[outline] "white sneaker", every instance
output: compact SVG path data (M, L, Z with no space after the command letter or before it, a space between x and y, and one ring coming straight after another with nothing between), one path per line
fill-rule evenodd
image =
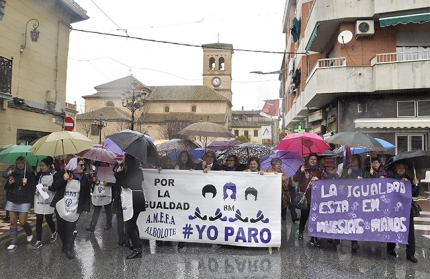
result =
M38 249L43 245L41 241L37 241L34 246L33 249L33 250L37 250Z
M13 250L18 246L15 244L10 244L7 249L9 250Z
M33 234L29 236L27 236L27 242L31 242L33 238Z
M57 240L58 233L56 232L52 233L51 232L51 236L50 241L53 242Z

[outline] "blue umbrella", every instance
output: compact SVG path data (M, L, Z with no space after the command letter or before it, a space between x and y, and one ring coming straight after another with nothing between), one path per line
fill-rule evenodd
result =
M392 149L396 147L396 146L389 142L379 138L375 138L375 140L379 142L385 149ZM351 146L351 150L352 154L358 154L368 152L372 151L371 150L366 148L352 147Z
M297 151L292 151L280 150L275 153L265 156L260 160L260 170L266 170L270 168L271 168L271 160L275 158L277 158L281 159L282 163L282 171L284 171L287 177L293 176L299 168L303 163L303 160L300 155Z

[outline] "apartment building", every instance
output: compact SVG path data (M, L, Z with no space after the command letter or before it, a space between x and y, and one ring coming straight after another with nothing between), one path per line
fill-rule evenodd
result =
M283 65L286 73L285 112L285 123L287 128L293 129L299 125L326 138L333 133L348 131L357 131L392 142L397 146L395 153L411 150L421 149L428 150L430 130L430 79L426 78L430 75L430 9L428 0L405 1L363 0L347 1L325 0L287 0L284 12L283 30L286 35L286 52Z

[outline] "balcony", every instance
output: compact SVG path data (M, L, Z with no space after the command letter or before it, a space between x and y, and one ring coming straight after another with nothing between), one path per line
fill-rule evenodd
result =
M12 100L11 90L12 82L12 68L13 60L5 58L0 56L0 74L1 72L0 79L0 101L7 100Z
M347 66L346 58L319 59L306 80L305 90L295 99L292 107L286 114L286 122L288 128L306 115L308 107L319 108L323 107L339 96L354 96L362 94L377 93L393 93L422 92L430 89L430 79L426 78L430 75L430 50L425 49L421 51L415 51L400 53L390 53L378 54L373 57L371 61L371 66Z
M302 18L302 24L305 24L304 36L302 44L304 44L306 49L313 51L320 52L325 48L336 31L340 22L354 22L359 19L372 19L377 20L380 14L412 11L421 10L428 10L429 6L429 0L423 0L406 1L380 0L343 1L323 0L314 0L310 11L309 18ZM316 37L312 36L317 33ZM314 37L313 41L310 40Z

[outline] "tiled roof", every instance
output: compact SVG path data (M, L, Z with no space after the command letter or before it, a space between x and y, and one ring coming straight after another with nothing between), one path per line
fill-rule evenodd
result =
M169 113L158 113L144 114L139 118L139 122L144 123L160 123L168 120L189 121L193 123L202 120L212 122L219 124L224 124L226 121L226 114L199 114L188 112L171 112Z
M147 100L154 102L160 101L161 102L171 101L178 102L182 101L184 102L215 101L228 103L230 107L232 106L231 102L226 98L213 89L205 85L170 85L168 86L150 86L146 87L152 92L147 96ZM101 91L91 95L83 96L84 99L100 98L117 99L121 98L121 93L123 89L116 91ZM97 90L110 88L113 89L123 88L118 85L113 84L112 88L105 85L111 83L107 83L96 87ZM118 80L120 84L124 84L123 80ZM139 86L136 87L140 92ZM131 88L129 86L124 88Z
M147 88L145 84L144 84L136 78L130 75L125 77L102 84L94 87L97 91L99 91L105 89L111 90L114 89L120 89L120 93L122 90L131 89L131 85L133 81L136 81L136 90L139 91L144 90L142 89Z
M96 120L100 118L100 113L104 114L103 115L102 118L106 120L126 120L131 121L131 116L128 115L122 111L113 106L108 106L95 110L77 115L77 120Z
M247 121L245 120L231 120L230 123L230 128L234 128L249 127L253 127L258 128L256 127L260 127L263 125L260 123ZM268 123L265 125L269 124L271 123Z

